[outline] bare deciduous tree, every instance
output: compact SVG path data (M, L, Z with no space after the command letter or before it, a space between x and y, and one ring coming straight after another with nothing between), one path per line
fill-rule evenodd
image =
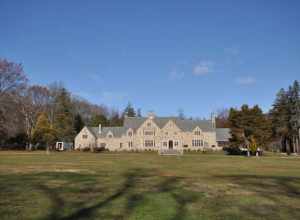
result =
M20 94L26 87L28 81L24 72L21 64L17 64L0 58L0 133L3 137L7 138L15 134L20 128L22 123L18 124L19 121L21 121L18 107L16 102L17 98Z
M46 111L50 101L50 94L49 90L45 87L36 85L28 87L25 91L24 89L24 91L20 97L20 110L24 117L24 123L26 135L27 135L28 143L27 149L31 150L32 146L31 141L32 141L33 129L36 123L39 114Z
M27 79L25 73L24 73L22 65L7 61L6 59L0 59L0 97L4 96L6 94L14 93L18 92L26 87L27 83Z

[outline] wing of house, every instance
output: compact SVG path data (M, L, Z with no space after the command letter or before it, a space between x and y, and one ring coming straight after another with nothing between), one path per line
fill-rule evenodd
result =
M148 117L125 117L123 127L102 127L100 124L99 127L84 127L80 133L75 137L75 149L96 148L104 148L111 151L120 151L124 150L129 151L133 150L138 151L168 149L201 150L208 148L215 150L220 149L224 144L228 142L230 135L229 129L225 129L215 128L215 119L213 118L209 120L196 120L182 119L174 117L157 117L151 113Z

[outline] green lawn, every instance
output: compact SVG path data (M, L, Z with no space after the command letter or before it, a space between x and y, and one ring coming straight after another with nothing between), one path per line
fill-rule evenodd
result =
M300 219L300 158L292 157L268 156L260 158L250 158L217 154L186 154L181 157L161 157L154 153L99 153L95 154L74 152L54 153L48 155L44 152L0 152L0 219L143 219L269 219Z

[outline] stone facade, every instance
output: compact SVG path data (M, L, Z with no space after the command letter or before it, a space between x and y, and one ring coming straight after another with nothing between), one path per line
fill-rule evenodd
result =
M123 127L100 127L84 127L80 133L75 137L75 149L79 150L88 149L94 149L99 148L106 149L110 151L141 151L150 150L155 151L168 149L181 150L187 150L196 151L205 149L218 150L222 148L218 145L219 140L223 143L229 140L229 130L223 129L222 131L215 127L215 121L214 117L209 120L195 120L181 119L174 117L157 117L151 114L147 117L125 117Z

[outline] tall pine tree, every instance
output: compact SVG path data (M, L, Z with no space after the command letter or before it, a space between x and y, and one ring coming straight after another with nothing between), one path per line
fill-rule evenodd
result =
M72 112L72 105L70 95L66 89L62 88L59 92L59 93L55 100L56 108L54 119L54 127L56 131L57 129L58 135L58 139L59 141L63 141L72 142L74 139L76 133L74 129L74 122Z
M131 103L128 103L128 104L124 110L123 115L129 117L136 117L136 113L134 108L133 107Z
M270 115L272 119L272 123L273 135L280 143L282 147L282 151L289 153L293 152L300 153L299 139L300 119L300 97L299 99L300 87L298 81L295 81L292 86L289 87L288 91L281 89L278 93L274 102L272 110L270 111Z
M74 118L74 129L77 135L79 132L80 132L85 125L83 120L80 114L76 114Z

